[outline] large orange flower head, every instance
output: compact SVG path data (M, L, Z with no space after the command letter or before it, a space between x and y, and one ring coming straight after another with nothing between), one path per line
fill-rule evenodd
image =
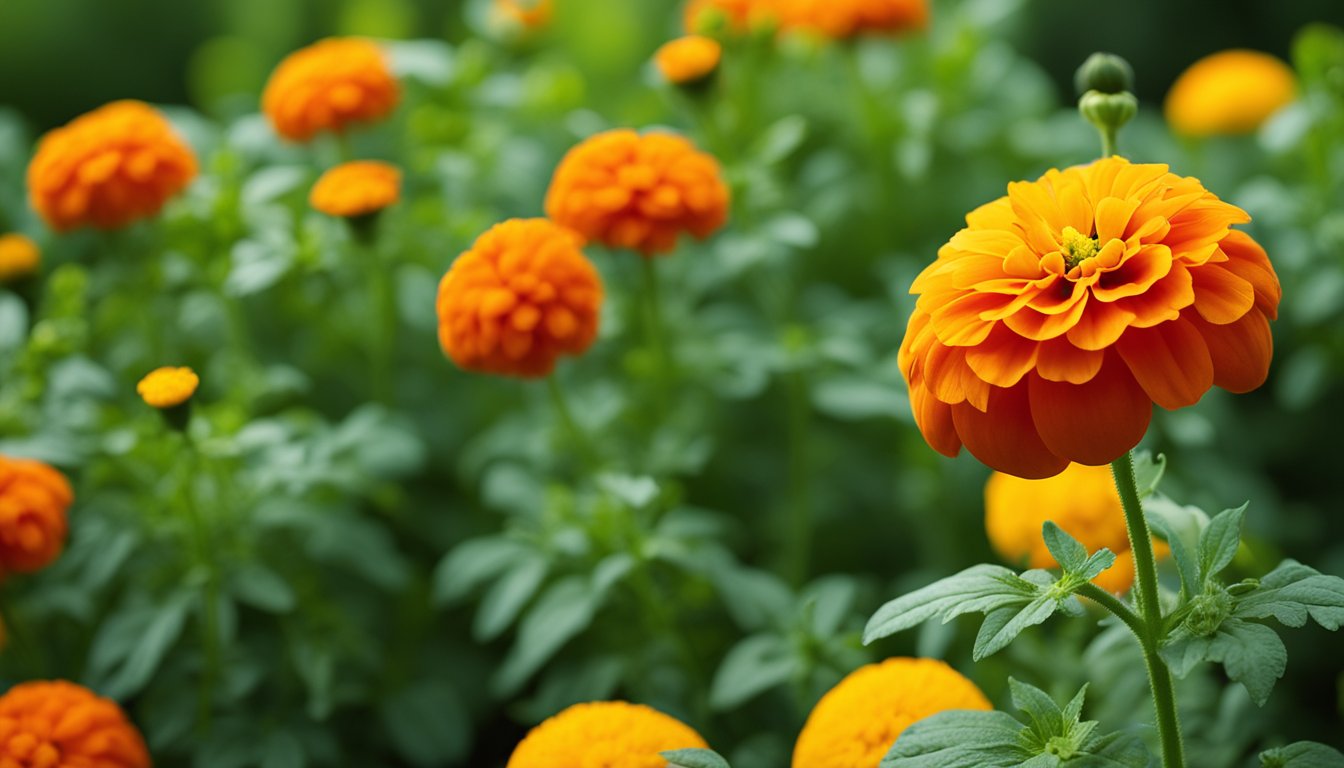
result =
M889 34L926 28L929 20L928 0L775 0L776 12L781 28L809 32L837 39L842 39L870 33Z
M0 573L7 572L29 573L44 568L56 559L63 549L68 530L67 511L73 500L73 492L66 478L57 470L41 462L0 456Z
M336 166L323 173L311 190L310 203L314 209L331 216L347 218L366 216L377 213L399 201L401 186L401 173L398 168L387 163L376 161L353 161Z
M83 687L63 681L17 684L0 698L0 766L7 768L150 768L151 760L141 735L115 702L98 696Z
M548 376L560 356L582 354L596 337L604 291L599 274L580 249L579 239L573 232L544 219L514 220L497 225L479 237L470 249L459 256L440 283L437 300L438 332L441 348L460 367L469 370L531 378Z
M642 135L626 128L597 134L570 150L557 168L546 197L546 211L551 219L609 247L634 249L646 256L673 251L682 232L703 240L723 226L727 219L730 195L716 159L700 151L687 139L670 133L654 132Z
M820 700L809 716L797 740L792 759L792 768L876 768L901 733L914 722L947 710L992 710L991 704L974 684L941 660L915 658L892 658L880 663L864 666L849 674Z
M707 749L707 744L694 730L677 720L646 706L615 701L578 704L570 707L534 728L515 749L505 768L666 768L668 762L660 756L660 752L684 749Z
M1042 528L1046 521L1053 521L1092 552L1104 547L1116 554L1116 562L1092 581L1110 592L1124 592L1131 587L1136 574L1123 511L1109 468L1072 464L1061 473L1048 479L1029 480L997 472L992 474L985 487L985 526L990 543L1005 561L1030 568L1054 568L1059 566L1044 543ZM1166 553L1166 546L1154 540L1155 552Z
M1147 431L1153 403L1171 410L1195 404L1214 384L1235 393L1253 390L1265 381L1273 350L1268 321L1276 316L1281 287L1264 250L1246 234L1230 227L1250 220L1243 211L1218 199L1196 180L1171 174L1166 165L1136 165L1117 157L1062 171L1052 170L1036 182L1010 183L1007 196L976 209L911 287L919 297L899 354L917 424L932 448L954 457L963 445L989 467L1030 479L1057 475L1072 461L1093 466L1111 462L1135 446Z
M187 186L198 172L196 156L159 112L143 102L125 100L107 104L45 134L27 170L27 184L32 206L48 225L59 232L87 226L110 230L156 215L167 201Z
M342 133L354 124L374 121L384 118L394 110L400 99L400 86L391 71L386 57L378 45L364 38L328 38L290 54L276 68L266 86L262 98L262 108L278 134L293 141L306 141L322 131Z
M1176 132L1190 136L1254 133L1271 115L1296 99L1297 78L1289 66L1272 55L1250 50L1227 50L1200 59L1181 74L1171 88L1164 103L1167 121Z

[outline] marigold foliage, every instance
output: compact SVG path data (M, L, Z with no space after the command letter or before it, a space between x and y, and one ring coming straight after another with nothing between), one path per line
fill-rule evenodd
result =
M1026 478L1050 477L1074 462L1091 465L1107 464L1135 446L1147 430L1153 403L1172 410L1196 403L1214 384L1235 393L1253 390L1265 381L1272 354L1269 320L1276 316L1281 286L1264 250L1246 234L1230 227L1250 220L1243 211L1218 199L1196 180L1171 174L1166 165L1136 165L1116 156L1085 166L1050 171L1038 181L1009 184L1007 196L976 209L910 288L919 298L899 354L916 420L929 445L951 457L963 446L991 468Z
M401 173L398 168L387 163L376 161L353 161L336 166L326 171L313 186L310 195L310 203L315 210L332 216L349 218L373 214L398 202L400 198Z
M624 128L595 135L570 150L557 168L546 197L546 210L551 219L609 247L633 249L648 257L673 250L683 232L704 240L727 222L730 194L717 159L698 150L687 138L667 133L640 134Z
M665 43L655 54L654 61L663 78L672 84L691 84L704 80L717 70L722 56L722 46L714 39L698 35L690 35Z
M0 575L7 572L30 573L46 567L61 554L68 532L67 512L74 498L70 484L60 472L42 462L0 456Z
M0 697L0 765L4 768L149 768L151 761L142 737L115 702L98 696L83 687L64 681L42 682L19 684Z
M8 282L34 274L41 267L41 253L36 244L28 237L15 233L0 234L0 283Z
M146 375L137 385L137 392L147 405L159 409L173 408L189 400L195 393L199 385L199 376L189 367L161 367Z
M43 136L27 171L28 192L34 209L54 229L61 232L87 226L103 229L116 229L157 214L167 201L187 186L198 173L196 155L158 111L139 101L118 101L98 108Z
M677 720L646 706L616 701L579 704L570 707L534 728L516 748L507 764L508 768L665 768L668 762L659 755L665 751L693 748L705 749L709 746L694 730Z
M992 710L991 704L974 684L941 660L914 658L892 658L880 663L861 667L847 676L820 700L809 716L795 746L792 762L793 768L876 768L901 733L911 724L936 713L948 710Z
M1297 91L1297 78L1289 66L1272 55L1250 50L1229 50L1210 55L1196 62L1180 75L1168 93L1165 103L1166 120L1176 132L1191 136L1253 133L1272 115L1295 99Z
M1005 561L1031 568L1056 568L1058 564L1047 548L1042 535L1042 526L1047 521L1053 521L1092 552L1105 548L1116 554L1116 562L1092 581L1109 592L1124 592L1132 586L1135 573L1123 510L1109 468L1072 464L1057 476L1040 480L1029 480L998 472L991 475L985 487L985 527L991 544ZM1154 550L1165 553L1165 546L1154 540Z
M574 233L544 219L515 219L499 224L480 236L470 250L459 256L440 283L437 300L438 332L441 348L459 366L468 370L531 378L549 375L560 355L581 355L596 337L604 291L599 274L580 249L580 241Z
M329 38L292 53L281 62L270 77L262 96L262 109L278 134L293 141L306 141L323 131L343 132L354 124L380 120L392 112L400 101L400 86L391 71L384 53L374 42L360 38Z

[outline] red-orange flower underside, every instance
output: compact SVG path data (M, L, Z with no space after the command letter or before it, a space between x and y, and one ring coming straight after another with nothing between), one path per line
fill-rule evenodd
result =
M0 768L150 768L151 761L142 737L115 702L97 696L83 687L64 681L23 683L12 688L0 698Z
M29 573L44 568L56 559L63 549L68 531L67 511L73 500L73 492L66 478L57 470L41 462L0 456L0 574L7 572Z
M1264 250L1245 233L1230 227L1249 221L1249 215L1208 192L1198 180L1171 174L1166 165L1136 165L1117 157L1062 171L1052 170L1037 181L1009 184L1008 195L977 209L911 286L918 298L899 356L917 423L932 448L954 457L963 445L987 466L1026 478L1049 478L1073 462L1091 465L1107 464L1135 446L1147 431L1153 403L1172 410L1196 403L1214 384L1235 393L1253 390L1265 381L1273 352L1269 321L1276 316L1281 286Z
M773 0L773 12L782 28L803 30L838 39L847 38L866 33L897 33L926 27L929 20L928 0Z

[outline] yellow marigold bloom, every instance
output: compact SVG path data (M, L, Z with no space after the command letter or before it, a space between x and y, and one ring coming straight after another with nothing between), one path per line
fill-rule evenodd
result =
M56 559L63 549L68 530L67 514L74 497L69 483L62 473L42 462L0 456L0 574L7 572L30 573L44 568Z
M7 768L150 768L151 760L141 735L116 703L75 684L63 681L39 681L16 685L0 697L0 766Z
M582 354L596 338L604 289L597 271L583 254L576 234L545 219L514 220L501 223L480 236L470 249L458 257L440 283L437 300L438 332L442 350L462 369L529 378L543 377L551 373L559 356Z
M363 216L375 213L398 202L400 195L401 173L398 168L387 163L375 161L352 161L328 169L318 180L310 192L310 203L317 211L333 216L346 218Z
M1093 552L1104 547L1117 554L1116 562L1094 579L1094 583L1110 592L1120 593L1128 590L1134 582L1134 564L1123 511L1109 468L1072 464L1057 476L1041 480L1029 480L997 472L991 475L985 487L985 525L990 542L1004 560L1015 565L1031 568L1054 568L1059 566L1043 543L1042 526L1047 520L1052 521ZM1153 541L1159 555L1166 552L1164 543Z
M929 20L928 0L775 0L775 11L782 29L806 31L837 39L842 39L869 33L895 33L926 28Z
M941 660L914 658L892 658L880 663L864 666L848 675L821 699L811 713L797 740L792 761L793 768L876 768L902 732L913 723L946 710L992 710L991 704L974 684Z
M262 98L262 108L278 134L290 140L306 141L322 131L343 132L353 124L381 120L393 111L400 99L400 88L390 69L383 51L374 42L360 38L329 38L292 53L279 64L267 83Z
M548 25L552 19L554 12L554 0L495 0L494 7L497 13L504 18L522 27L529 29L537 29Z
M702 240L723 226L727 219L730 194L716 159L700 151L687 139L668 133L641 134L623 128L595 135L570 150L557 168L546 197L546 212L552 220L608 247L634 249L648 257L673 250L684 231Z
M1166 97L1165 112L1168 122L1177 133L1199 137L1253 132L1277 111L1294 100L1297 89L1296 75L1288 65L1271 55L1251 50L1228 50L1205 57L1192 65L1179 76Z
M112 230L157 214L167 201L187 186L198 172L195 154L157 110L139 101L118 101L98 108L43 136L27 171L27 184L32 206L53 230L64 231L86 226Z
M570 707L534 728L515 749L505 768L666 768L666 760L659 756L661 752L682 749L705 749L709 747L694 730L677 720L647 706L615 701L578 704Z
M137 385L137 391L146 404L157 409L169 409L180 405L191 399L199 385L199 376L189 367L161 367L146 375Z
M37 273L41 263L41 254L36 244L28 237L15 233L0 235L0 283L8 282Z
M1247 213L1208 192L1198 180L1170 174L1167 165L1136 165L1116 156L1083 166L1051 171L1037 181L1009 184L1008 195L969 213L966 228L954 235L911 286L918 297L898 359L909 389L916 422L932 448L954 457L963 446L991 468L1032 479L1060 474L1070 462L1105 465L1134 447L1146 432L1154 404L1173 410L1194 404L1214 385L1233 392L1248 392L1265 382L1273 352L1269 320L1275 317L1282 290L1264 249L1234 226L1249 221Z
M715 39L697 35L690 35L665 43L655 54L655 63L663 78L672 84L692 84L705 80L717 70L722 56L722 47Z

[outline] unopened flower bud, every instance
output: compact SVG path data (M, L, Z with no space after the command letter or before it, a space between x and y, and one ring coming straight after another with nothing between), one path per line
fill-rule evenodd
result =
M1113 93L1103 93L1092 89L1084 94L1079 103L1079 110L1085 118L1099 129L1105 131L1116 131L1134 117L1138 110L1138 102L1135 96L1129 92Z
M1133 70L1126 60L1113 54L1099 52L1092 54L1075 73L1075 86L1079 94L1084 94L1089 91L1096 91L1106 94L1116 94L1133 90Z

